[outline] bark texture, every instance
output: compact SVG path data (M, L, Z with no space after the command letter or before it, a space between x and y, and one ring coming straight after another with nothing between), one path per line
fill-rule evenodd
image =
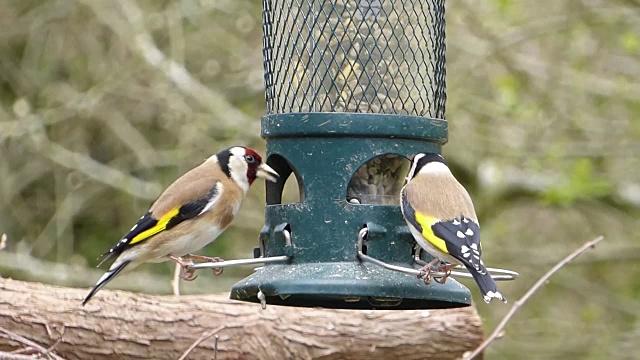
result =
M46 348L58 343L52 351L64 359L176 359L200 337L219 327L218 359L395 359L458 359L467 351L474 349L483 339L481 322L474 307L445 310L376 311L362 310L333 310L269 306L263 311L259 305L228 300L226 294L199 296L155 296L103 290L84 308L79 304L86 291L4 279L0 279L0 328L24 337ZM209 337L192 350L186 359L213 359L214 337ZM0 333L0 351L8 352L25 346Z

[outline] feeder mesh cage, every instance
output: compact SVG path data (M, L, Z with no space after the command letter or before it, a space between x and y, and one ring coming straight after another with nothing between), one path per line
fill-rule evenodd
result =
M444 0L263 0L263 52L267 110L269 114L316 112L334 112L390 114L437 118L444 118L446 96ZM350 182L347 197L361 203L396 203L407 164L404 159L396 155L388 154L370 160L357 171Z

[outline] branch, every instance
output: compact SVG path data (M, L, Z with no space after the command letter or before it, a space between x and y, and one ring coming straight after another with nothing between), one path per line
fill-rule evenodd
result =
M470 360L481 353L486 347L501 336L506 325L515 314L518 309L524 305L529 298L547 282L552 275L553 275L563 267L588 250L594 248L597 243L604 239L603 235L596 238L586 243L560 261L538 280L520 299L516 301L509 311L498 325L490 336L484 341L472 352L464 355L463 360Z
M47 135L44 121L40 118L33 116L30 132L30 137L36 151L40 152L43 156L55 163L63 167L81 172L86 176L92 179L126 192L134 196L150 200L155 200L161 190L160 184L153 182L148 182L125 173L117 169L101 163L86 155L81 153L72 151L57 143L50 141Z
M480 185L483 189L498 189L504 192L522 190L536 194L542 193L556 185L569 182L569 176L565 173L555 172L551 170L540 172L525 170L515 166L505 165L499 165L492 161L484 161L479 163L477 174L477 178ZM640 184L628 182L616 182L612 191L612 196L622 202L635 207L640 207Z
M0 360L32 360L37 359L32 355L26 355L16 352L8 352L0 351Z
M55 345L55 353L69 360L84 359L104 360L118 358L153 359L177 359L186 354L185 360L215 359L217 349L220 358L228 359L267 360L294 359L308 360L367 359L371 360L400 358L406 360L431 358L445 360L457 359L480 344L483 337L482 324L475 307L429 310L344 310L271 306L262 311L260 305L229 300L227 294L199 296L156 296L103 289L85 308L79 305L86 291L4 279L0 279L0 328L8 329L45 349ZM0 335L0 351L8 352L24 348L22 344ZM218 345L211 337L219 336Z
M457 37L455 42L451 42L450 46L470 56L461 56L462 59L472 59L472 63L469 69L473 69L479 64L490 62L492 57L503 55L511 69L521 71L534 79L548 80L552 76L558 81L560 86L568 87L572 91L578 91L593 95L610 97L613 93L617 97L634 102L640 95L640 88L635 81L628 81L623 78L606 78L588 70L582 71L575 70L569 66L563 66L559 64L554 64L554 74L549 73L550 64L544 60L540 60L541 56L533 56L529 53L521 51L515 51L512 47L522 40L519 35L514 36L513 33L499 34L484 26L473 16L469 16L466 23L472 25L473 36ZM554 22L562 26L567 23L560 17L554 17ZM616 17L629 12L624 9L616 13ZM532 30L521 28L517 31L523 32ZM469 7L468 14L476 14ZM541 24L549 29L551 24Z
M155 182L148 182L123 172L107 165L102 164L83 154L69 150L58 144L51 141L41 149L42 154L54 162L64 167L82 172L84 175L97 181L126 192L136 197L154 201L161 191L160 185Z
M133 0L118 0L120 11L114 11L114 1L99 1L79 0L93 10L99 20L105 24L122 39L124 45L145 61L147 65L159 72L182 92L198 102L204 108L213 114L219 115L218 120L224 122L224 127L231 129L243 129L242 134L259 134L259 121L257 121L229 102L222 93L206 86L191 75L184 66L167 57L158 47L145 26L143 12Z

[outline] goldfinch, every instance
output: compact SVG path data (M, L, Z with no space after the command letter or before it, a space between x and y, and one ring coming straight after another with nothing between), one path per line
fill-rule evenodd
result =
M412 165L406 179L406 183L401 192L401 210L410 230L418 245L434 257L434 260L422 269L426 274L423 279L429 284L431 267L437 261L442 260L450 264L438 267L438 271L443 271L447 274L438 282L444 284L452 268L459 264L465 266L472 275L479 288L485 302L490 302L494 297L506 303L506 299L497 289L496 284L488 272L481 257L480 228L472 201L467 191L452 174L445 160L441 155L433 153L420 153L413 156Z
M183 267L182 277L186 280L194 280L193 272L186 271L186 266L190 265L189 260L218 261L222 259L193 255L191 253L199 250L216 239L228 226L236 215L249 188L256 178L262 178L275 183L278 173L262 162L261 156L252 149L236 146L224 150L210 157L175 181L163 192L150 208L120 241L103 254L104 260L115 257L115 261L83 300L82 305L86 304L95 294L117 275L130 270L143 263L150 262L174 261Z

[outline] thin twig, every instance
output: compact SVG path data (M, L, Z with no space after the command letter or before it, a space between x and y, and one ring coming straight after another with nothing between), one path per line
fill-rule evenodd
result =
M216 335L214 337L215 340L214 345L214 355L213 360L217 360L218 346L219 337L220 336Z
M12 351L9 353L13 354L32 355L39 353L38 350L34 349L30 347L24 347Z
M180 272L182 268L181 267L177 262L175 266L173 278L171 282L171 285L173 290L173 294L176 296L180 296L180 286L179 288L180 282Z
M258 122L254 121L253 118L237 107L230 103L222 93L206 86L195 78L183 65L166 56L158 47L153 38L145 26L143 12L135 1L127 0L119 0L120 9L129 26L131 34L121 30L113 29L116 34L128 36L126 44L149 65L159 71L180 89L182 93L187 94L194 99L201 105L217 114L225 114L220 120L225 121L227 125L233 128L257 126ZM97 8L89 1L84 1L90 6Z
M182 360L186 359L186 358L192 350L196 348L198 345L212 336L217 334L220 331L226 327L224 326L218 326L218 327L210 331L205 333L199 338L182 354L178 360ZM217 343L218 339L216 338L215 350L214 355L217 355Z
M10 352L6 352L0 351L0 360L33 360L34 356L30 354L28 355Z
M6 249L7 237L6 233L3 233L0 237L0 251L2 251L5 247Z
M69 169L72 169L80 172L92 179L115 188L126 192L139 198L150 200L155 200L161 190L160 185L156 182L150 182L128 174L114 167L103 164L84 154L70 150L59 144L52 142L48 142L41 150L41 154L57 164Z
M504 329L509 320L514 316L517 310L525 304L528 299L548 281L548 279L563 267L576 258L588 250L595 247L595 245L605 238L600 236L590 241L589 241L577 249L560 261L539 279L522 297L515 302L509 311L495 329L491 335L472 352L467 353L463 356L463 360L470 360L479 354L489 345L495 340L504 334Z
M22 336L1 327L0 328L0 334L4 334L7 338L11 340L16 341L26 346L31 347L38 350L38 352L50 358L57 360L65 360L59 356L54 353L48 353L49 350L38 344Z
M62 342L65 331L65 328L63 324L61 331L60 329L60 335L57 341L52 345L48 348L44 354L48 356L58 345Z

